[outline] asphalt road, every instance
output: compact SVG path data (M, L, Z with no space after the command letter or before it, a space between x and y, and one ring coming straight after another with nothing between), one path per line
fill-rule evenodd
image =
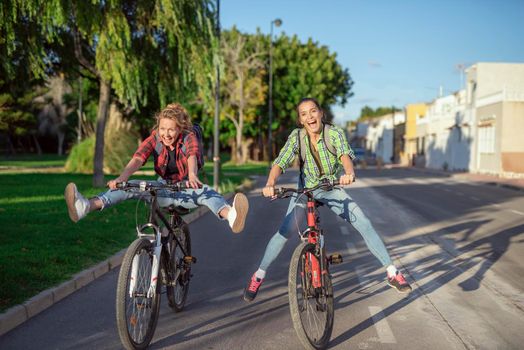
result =
M405 170L359 170L359 180L348 190L382 235L395 262L413 285L414 291L408 296L399 294L385 284L383 269L354 229L326 209L321 209L322 226L327 230L327 251L343 253L344 263L333 267L335 298L335 326L330 345L334 349L521 349L524 342L524 261L524 196L521 192ZM277 229L287 206L286 200L270 202L259 195L259 188L249 194L251 208L245 232L237 235L231 233L225 223L208 214L191 224L193 251L199 260L195 267L186 310L174 314L163 297L159 322L151 349L302 349L291 323L287 295L287 271L291 254L299 239L292 238L269 271L258 297L252 304L242 301L242 291L259 262L268 240ZM121 349L116 327L114 305L117 268L0 338L0 349ZM286 172L280 184L292 184L297 172Z

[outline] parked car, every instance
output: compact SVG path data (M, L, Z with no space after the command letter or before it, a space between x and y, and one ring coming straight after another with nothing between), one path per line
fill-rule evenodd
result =
M356 157L355 161L354 159L354 164L359 164L363 161L365 160L365 153L366 153L364 148L356 147L354 148L352 148L354 153Z
M352 149L356 157L356 159L352 162L356 165L360 165L364 167L370 165L376 165L377 163L376 154L369 151L363 148L359 147L352 147Z

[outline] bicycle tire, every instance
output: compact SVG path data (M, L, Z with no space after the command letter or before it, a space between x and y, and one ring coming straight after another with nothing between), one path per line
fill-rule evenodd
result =
M175 286L166 285L166 292L169 305L173 311L178 312L182 311L186 302L189 289L189 285L191 274L191 265L186 264L183 259L184 256L177 243L173 239L173 243L171 251L169 255L168 272L172 277L178 275L177 281L175 281ZM179 229L175 229L175 233L179 241L184 247L184 249L188 255L191 255L191 245L190 232L187 225L183 224Z
M323 349L327 348L333 328L334 318L334 310L333 289L331 279L329 273L323 275L324 287L314 289L308 282L307 275L307 270L305 266L306 252L318 256L315 252L315 245L307 242L302 242L295 250L292 256L289 269L288 282L288 290L290 310L293 325L300 341L306 349ZM323 327L315 332L311 329L313 324ZM310 306L310 301L315 301L315 311ZM300 276L306 276L305 280ZM320 322L311 322L316 320ZM302 287L306 284L305 288Z
M118 279L116 295L116 315L118 332L122 343L126 349L144 349L148 346L152 339L155 331L159 315L161 283L157 283L155 295L151 298L143 297L146 295L150 285L153 256L153 245L148 239L142 238L138 238L130 245L125 254L121 265ZM136 256L137 271L134 296L130 297L131 278L133 262Z

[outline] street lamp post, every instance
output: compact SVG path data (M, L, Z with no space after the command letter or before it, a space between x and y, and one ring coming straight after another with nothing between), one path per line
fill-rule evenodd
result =
M283 21L277 18L271 22L270 29L270 40L269 63L269 103L268 108L269 112L268 123L269 121L268 130L268 155L269 161L271 164L272 152L272 132L273 110L273 102L272 98L273 78L272 60L273 48L273 25L280 27Z
M215 100L214 130L213 145L213 185L214 189L218 192L219 188L220 158L219 149L219 127L220 89L220 75L218 63L217 62L216 71ZM216 34L220 44L220 0L217 0L217 13Z

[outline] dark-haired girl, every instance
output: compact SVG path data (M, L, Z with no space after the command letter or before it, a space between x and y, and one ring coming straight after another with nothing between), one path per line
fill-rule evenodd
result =
M274 187L278 178L292 162L296 155L304 154L299 149L304 145L306 150L305 157L301 162L301 175L299 181L299 187L311 188L319 184L322 179L339 180L341 185L349 185L356 180L352 161L355 157L341 128L331 125L327 129L324 118L324 114L318 102L311 98L305 98L299 102L296 109L298 114L297 123L299 127L291 132L286 143L273 163L266 185L263 190L263 195L267 197L274 197ZM400 292L411 292L411 287L402 274L395 268L383 242L369 220L348 193L339 187L331 191L326 191L319 189L313 192L316 199L324 204L336 214L352 224L355 229L360 233L369 249L379 260L386 270L388 284ZM244 300L249 301L254 300L266 274L267 269L276 258L284 246L289 236L293 222L294 212L295 207L300 207L296 214L303 213L305 205L304 201L298 201L296 195L291 198L283 223L268 243L258 270L253 274L249 283L244 292ZM331 153L324 141L327 137L335 150L335 154ZM343 173L338 179L337 174L342 168ZM303 142L299 141L300 136L304 138Z

